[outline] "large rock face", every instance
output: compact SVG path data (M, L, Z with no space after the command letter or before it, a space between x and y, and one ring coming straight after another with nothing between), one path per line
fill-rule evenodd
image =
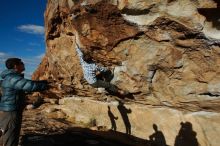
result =
M152 114L152 117L160 115L164 119L156 118L151 118L152 123L161 123L163 127L167 132L168 137L174 137L176 130L169 132L169 127L164 123L169 123L170 119L176 120L174 125L177 126L178 122L186 120L196 125L199 130L197 136L201 145L218 146L219 140L215 136L220 134L219 115L220 105L220 24L219 1L215 0L137 0L83 0L48 0L47 8L45 14L45 21L47 49L46 54L41 64L32 77L36 79L44 79L51 78L62 84L73 86L77 92L82 94L82 88L84 95L95 95L94 90L84 81L81 68L78 57L75 50L75 30L79 34L84 54L89 53L97 63L101 64L110 68L114 68L114 77L112 82L122 89L127 90L134 94L135 100L150 105L163 106L167 110L155 110L149 107L146 108L147 115ZM144 137L142 131L131 134ZM185 112L187 112L186 118L182 118ZM213 132L205 133L213 128ZM167 144L173 144L171 141ZM178 129L178 127L171 128Z

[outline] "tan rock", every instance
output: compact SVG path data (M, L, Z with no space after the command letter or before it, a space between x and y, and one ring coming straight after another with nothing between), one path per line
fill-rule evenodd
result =
M220 61L219 20L218 22L219 15L218 11L219 3L215 0L169 0L165 1L157 0L148 1L138 0L122 0L118 1L112 0L108 2L100 0L94 1L89 0L77 3L66 0L58 1L53 1L49 0L45 14L46 45L47 47L46 54L37 70L32 77L35 79L53 79L59 84L70 86L74 93L74 100L60 100L60 106L65 113L77 122L83 121L88 124L95 118L97 122L97 126L106 126L109 130L111 127L107 112L107 104L111 105L112 109L119 117L120 115L115 104L104 103L91 100L92 99L98 100L103 99L84 79L78 57L75 50L75 32L78 32L82 48L83 53L89 53L97 63L110 68L114 68L114 77L111 82L120 88L128 91L133 94L135 101L130 99L124 99L132 103L125 106L132 109L132 113L128 115L132 128L132 135L146 139L154 132L153 125L164 133L168 145L174 145L176 136L181 135L180 128L185 126L192 129L190 129L193 138L198 140L200 145L209 145L218 146L219 140L215 137L220 134L219 118L220 104L219 100L220 70L219 65ZM125 132L123 120L119 119L117 122L119 131ZM111 98L119 98L112 96L106 96L106 101L112 102ZM77 96L78 95L91 99L86 102ZM64 92L58 97L65 96ZM149 94L149 85L151 89L151 93ZM143 105L135 103L140 101ZM149 74L153 73L150 77L149 82ZM68 94L67 90L62 90Z
M182 112L178 110L170 108L164 105L156 106L153 108L150 106L143 105L131 103L132 104L125 104L120 107L116 104L99 102L86 99L81 99L84 101L75 100L75 98L64 98L66 104L60 106L59 108L68 115L74 117L76 122L85 123L88 127L87 123L91 122L92 119L96 121L96 127L91 126L92 129L97 130L97 127L105 127L110 130L112 125L108 112L110 112L118 119L115 119L116 125L116 130L126 134L126 129L130 127L131 129L131 134L144 139L149 140L149 136L155 132L153 128L154 123L163 134L167 145L174 145L178 135L179 134L185 138L187 144L187 138L182 135L180 129L185 127L191 139L191 143L194 139L201 145L213 145L217 146L218 144L217 136L220 131L220 128L218 123L219 119L219 113L215 112L201 111L189 112L190 110L189 108L187 112ZM121 109L123 112L119 113ZM109 111L108 106L110 107L110 111ZM126 120L128 121L123 121L123 119ZM209 126L206 125L209 123Z

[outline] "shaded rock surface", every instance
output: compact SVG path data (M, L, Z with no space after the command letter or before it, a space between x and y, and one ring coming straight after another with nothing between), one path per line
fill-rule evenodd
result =
M121 132L118 132L106 129L99 130L90 123L72 121L70 116L65 114L58 105L51 104L45 103L36 109L28 110L24 111L20 143L20 145L27 146L60 146L73 145L80 146L84 145L87 146L94 145L99 146L103 145L110 146L135 146L140 145L138 146L147 145L151 143L144 139L139 138L134 136L129 136Z
M165 134L169 145L173 145L179 129L182 125L190 128L190 122L196 129L197 137L199 145L209 145L218 146L219 140L215 136L220 134L219 116L220 106L220 29L220 14L218 13L220 3L216 0L152 0L148 1L136 0L111 0L107 1L103 0L81 0L77 1L69 0L48 0L47 8L45 14L46 45L47 47L46 54L33 76L34 79L46 79L55 80L57 85L61 85L57 94L47 94L47 97L53 97L62 98L66 96L79 95L77 96L88 97L96 101L101 99L103 103L112 99L121 100L126 103L129 102L134 106L131 123L135 123L132 128L132 135L146 139L146 136L152 133L152 124L156 124ZM97 94L97 90L93 88L84 80L81 67L79 61L75 48L75 30L79 35L83 53L90 54L97 63L110 68L114 71L114 77L112 83L123 89L133 93L133 99L126 98L122 100L110 95L105 96ZM144 128L139 128L145 125L137 121L141 117L150 117L150 124ZM64 106L62 110L68 115L73 114L66 111L79 105L73 101L69 101L73 106ZM90 114L80 113L82 117L89 118ZM122 124L119 129L123 132ZM86 112L86 107L81 110ZM194 135L191 128L191 134ZM86 122L86 118L82 121ZM170 119L174 119L172 123Z

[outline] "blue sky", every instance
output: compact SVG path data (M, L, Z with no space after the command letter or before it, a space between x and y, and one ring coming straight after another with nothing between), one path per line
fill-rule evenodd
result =
M2 0L0 7L0 72L5 69L4 63L7 58L12 57L16 57L20 58L24 61L26 69L25 73L27 77L31 77L30 76L40 63L41 59L45 52L44 26L44 13L46 6L47 0L11 0L13 1L6 0Z

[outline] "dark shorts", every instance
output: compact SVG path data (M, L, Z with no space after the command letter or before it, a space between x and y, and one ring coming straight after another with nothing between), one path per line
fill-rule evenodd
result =
M108 92L117 93L118 92L118 88L114 85L108 82L100 80L96 80L98 81L90 85L96 88L105 88Z

